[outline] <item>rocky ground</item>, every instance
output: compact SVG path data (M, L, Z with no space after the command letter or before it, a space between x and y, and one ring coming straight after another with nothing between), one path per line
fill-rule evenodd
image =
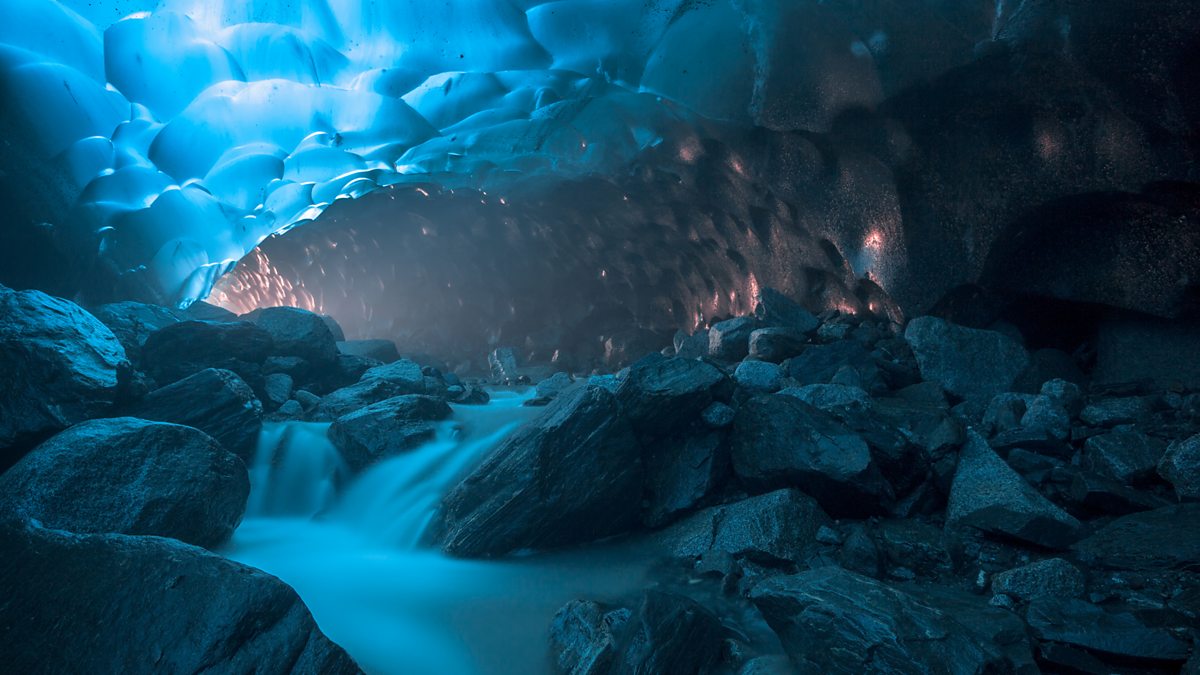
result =
M1011 325L968 328L930 316L903 325L830 312L817 317L770 289L760 293L754 315L721 321L613 374L571 375L522 364L518 352L498 348L477 378L402 358L388 341L346 341L332 320L292 308L263 309L240 317L202 303L184 311L128 302L84 309L40 292L0 290L0 492L0 654L19 672L356 672L352 659L322 636L298 596L275 578L208 552L226 542L242 518L249 489L246 469L263 419L329 421L332 440L355 471L424 442L456 403L486 403L485 383L535 381L542 414L506 441L446 496L431 536L452 556L488 558L623 537L663 559L655 585L634 598L580 598L563 607L547 630L555 667L563 673L1002 673L1006 672L1151 673L1200 670L1192 649L1200 614L1200 409L1193 340L1152 337L1154 324L1135 322L1092 353L1031 349Z

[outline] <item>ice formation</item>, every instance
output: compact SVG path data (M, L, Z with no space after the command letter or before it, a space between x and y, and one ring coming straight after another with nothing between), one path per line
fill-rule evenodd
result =
M420 180L482 188L549 172L563 177L611 170L674 134L684 134L694 118L750 124L821 129L833 108L870 101L880 91L868 49L847 32L774 40L781 27L802 27L813 5L776 0L556 0L388 0L8 0L0 5L0 85L37 158L56 172L75 201L68 224L76 240L92 243L120 269L144 271L160 294L184 305L207 294L215 280L264 239L315 218L335 200L360 196L381 186ZM822 58L821 69L771 68L771 64ZM816 93L797 99L779 95L780 90ZM821 72L822 81L796 81L811 72Z

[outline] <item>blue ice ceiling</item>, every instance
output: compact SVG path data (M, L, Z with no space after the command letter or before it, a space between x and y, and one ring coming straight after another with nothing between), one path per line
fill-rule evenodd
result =
M0 87L27 130L28 153L58 173L75 202L69 218L72 231L93 238L105 257L130 270L142 265L163 296L184 304L205 296L216 279L263 239L315 218L335 200L357 197L383 186L426 181L486 188L539 175L571 176L611 170L705 117L744 125L820 129L833 111L880 96L868 49L850 35L797 33L805 3L765 0L490 0L5 0L0 6ZM801 70L779 66L821 54L821 81L796 81ZM780 95L782 89L820 94L799 100ZM789 40L775 40L775 32L791 24Z

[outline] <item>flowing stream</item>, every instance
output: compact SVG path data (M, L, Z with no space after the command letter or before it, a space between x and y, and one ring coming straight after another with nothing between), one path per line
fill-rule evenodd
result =
M323 631L350 653L369 674L532 675L549 672L548 631L554 612L571 598L613 599L645 586L647 563L619 547L590 547L585 551L491 561L458 561L421 542L442 495L520 424L540 411L522 405L533 393L499 390L487 406L455 406L453 418L442 425L434 441L352 476L326 435L328 424L291 422L265 425L250 474L252 487L246 517L224 553L231 558L269 572L291 585L305 601Z

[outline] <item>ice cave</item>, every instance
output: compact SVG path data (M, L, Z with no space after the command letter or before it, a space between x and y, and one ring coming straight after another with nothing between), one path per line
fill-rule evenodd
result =
M1200 672L1200 3L1183 0L0 0L0 665L8 673L366 673L373 675L1159 674Z

